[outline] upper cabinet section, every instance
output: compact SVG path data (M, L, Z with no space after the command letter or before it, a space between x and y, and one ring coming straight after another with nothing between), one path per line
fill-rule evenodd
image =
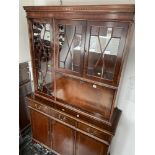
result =
M26 9L29 26L29 31L31 47L31 52L33 63L33 72L35 83L35 90L49 95L54 96L55 92L54 88L55 74L57 72L65 73L67 75L85 82L95 83L99 85L107 85L110 87L117 88L119 81L124 57L130 40L129 35L131 24L134 20L134 5L106 5L94 6L84 5L82 6L28 6L23 8Z

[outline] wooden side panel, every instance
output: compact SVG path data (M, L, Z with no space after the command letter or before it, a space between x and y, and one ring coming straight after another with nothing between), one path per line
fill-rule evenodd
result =
M54 150L62 155L73 155L74 153L74 133L72 129L68 127L63 125L63 124L53 121L52 130L53 146L52 145L53 150Z
M50 146L50 138L48 132L49 134L48 130L49 132L49 121L48 117L47 117L36 111L30 109L31 117L31 118L32 134L33 138L44 144L48 146Z
M108 147L108 146L101 143L87 136L80 133L77 133L76 151L76 155L107 155Z

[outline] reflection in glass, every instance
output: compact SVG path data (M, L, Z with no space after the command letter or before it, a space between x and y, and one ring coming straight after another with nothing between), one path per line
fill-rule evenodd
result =
M82 26L78 25L77 26L73 25L59 25L59 67L71 70L77 72L79 72L80 59L81 49L82 31Z
M117 55L118 50L120 39L120 38L112 38L105 51L105 54L114 55L118 56Z
M120 37L113 37L113 32L117 33L116 29L103 27L92 26L91 29L89 45L88 64L88 68L87 73L90 75L96 76L98 77L107 79L112 80L114 72L118 50L120 41ZM119 35L120 33L120 28L119 30Z
M35 62L36 66L35 66L37 74L38 79L37 84L38 82L38 90L49 95L51 95L51 59L51 45L50 40L51 42L50 28L50 24L36 22L34 23L33 24L33 38L34 46L35 58Z

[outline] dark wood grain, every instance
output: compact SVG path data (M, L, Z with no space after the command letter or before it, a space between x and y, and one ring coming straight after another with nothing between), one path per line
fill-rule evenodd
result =
M52 148L57 152L63 155L73 155L74 149L74 137L73 133L74 134L73 130L68 127L61 124L57 122L53 121L52 124L52 134L53 144Z
M82 109L89 112L90 113L98 114L103 115L103 117L108 119L109 118L110 110L115 91L111 89L105 87L101 87L95 84L96 88L93 88L93 85L89 84L90 83L80 82L80 81L68 78L63 78L63 77L56 80L57 89L56 87L56 97L74 106Z
M24 9L28 12L42 12L47 11L52 12L56 11L54 12L60 12L62 11L67 12L71 11L80 12L105 12L109 13L112 12L116 13L121 12L129 12L133 13L135 8L133 4L129 5L131 4L126 4L118 5L114 4L116 5L83 5L69 6L65 5L67 6L24 6Z
M80 133L78 133L77 136L76 152L76 155L82 155L80 154L91 155L104 155L102 154L106 155L108 147L105 145L99 142L92 139L91 138Z

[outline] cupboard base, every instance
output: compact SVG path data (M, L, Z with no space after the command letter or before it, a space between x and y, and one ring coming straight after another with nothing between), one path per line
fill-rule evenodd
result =
M56 108L56 102L55 104L53 100L52 106L45 100L38 99L33 96L33 97L28 96L27 99L28 105L30 112L31 119L32 135L33 141L38 143L57 154L64 155L109 155L109 148L112 138L114 135L115 129L118 123L115 118L113 118L115 121L110 125L109 126L109 131L107 127L107 129L97 125L98 124L93 124L94 120L91 118L88 119L88 122L86 121L81 117L78 118L62 110ZM114 117L118 117L119 119L121 113L119 110L115 113ZM118 119L117 119L118 122L120 120ZM103 122L103 127L104 127L104 123Z

